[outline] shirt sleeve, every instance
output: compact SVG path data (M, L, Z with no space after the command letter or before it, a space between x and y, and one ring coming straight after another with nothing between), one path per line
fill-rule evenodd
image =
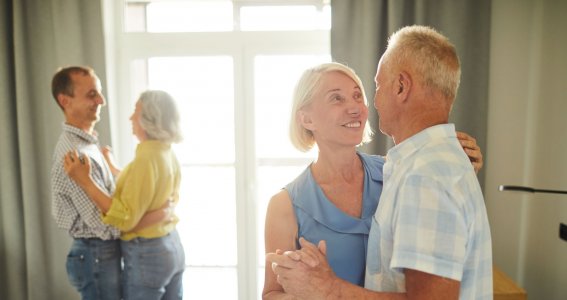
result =
M390 268L404 269L408 268L460 281L463 273L468 232L463 211L459 199L453 199L453 195L445 182L441 183L433 178L417 175L407 177L401 188L394 214L392 225L393 235L393 250Z
M157 173L150 161L136 158L128 167L124 169L118 179L115 193L113 196L111 207L104 217L103 221L120 229L121 231L126 232L134 228L143 216L152 202L155 193Z

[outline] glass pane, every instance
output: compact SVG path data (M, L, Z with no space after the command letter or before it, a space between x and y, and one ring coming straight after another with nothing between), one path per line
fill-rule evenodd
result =
M184 299L221 299L225 300L238 299L237 273L235 268L190 268L192 267L186 269L183 277L183 287Z
M257 299L260 300L262 299L262 293L264 284L265 272L265 268L262 266L257 269L257 280L258 284L257 289L258 287L257 295Z
M134 2L132 3L127 3L125 8L125 12L124 21L125 21L124 28L126 32L146 32L146 7L147 3L143 2Z
M234 118L234 88L233 65L232 57L226 56L206 56L202 57L155 57L148 60L149 89L162 89L168 92L176 99L182 114L181 119L184 137L184 141L177 148L180 154L179 159L182 164L233 164L235 159Z
M182 167L182 179L179 203L175 209L176 213L179 217L178 229L186 254L186 264L190 266L237 266L235 187L235 172L233 167ZM204 285L204 279L194 281Z
M233 14L232 1L226 0L205 1L192 0L194 1L166 1L152 2L147 5L147 32L208 32L229 31L233 31Z
M289 126L293 91L296 83L303 71L307 68L319 63L332 61L330 55L260 55L255 57L254 68L255 107L256 147L256 152L259 158L289 158L312 157L313 153L302 153L293 147L289 139Z
M273 167L269 166L265 167L259 167L257 175L258 185L257 217L258 253L258 266L263 267L265 263L265 257L264 234L265 216L268 204L271 197L278 192L287 184L297 177L307 166L308 165L281 167ZM261 274L263 278L263 270Z
M331 27L331 14L330 5L325 5L321 10L313 5L299 5L295 6L245 6L240 9L240 28L244 31L264 31L287 30L329 30Z
M130 90L133 97L131 100L132 104L131 107L135 107L135 104L140 93L147 89L148 85L148 78L147 61L144 59L133 60L130 64Z

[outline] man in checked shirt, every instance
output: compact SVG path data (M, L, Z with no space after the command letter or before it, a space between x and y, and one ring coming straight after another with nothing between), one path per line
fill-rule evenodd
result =
M101 108L106 104L99 79L92 68L80 66L72 66L58 69L52 80L52 95L64 113L65 121L62 125L62 132L56 145L53 157L51 173L52 199L52 214L58 227L67 230L74 241L67 257L66 268L70 282L81 294L82 299L121 299L120 277L121 271L120 230L103 223L100 211L79 186L68 177L63 168L63 159L66 153L76 149L81 156L88 155L92 165L91 178L110 195L114 192L115 179L107 161L111 157L107 150L101 150L94 126L100 119ZM161 221L170 216L169 206L165 206L157 210L148 212L138 224L136 229Z

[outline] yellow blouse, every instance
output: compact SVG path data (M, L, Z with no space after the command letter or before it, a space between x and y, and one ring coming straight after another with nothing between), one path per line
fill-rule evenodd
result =
M179 219L175 215L173 221L164 221L135 232L127 232L133 229L147 211L156 209L162 206L169 197L173 197L175 204L179 199L179 190L181 175L180 167L177 159L169 144L154 140L148 140L138 144L134 160L121 172L117 180L115 193L113 194L111 207L103 218L103 222L118 227L122 231L121 240L130 240L137 237L152 238L164 236L174 229Z

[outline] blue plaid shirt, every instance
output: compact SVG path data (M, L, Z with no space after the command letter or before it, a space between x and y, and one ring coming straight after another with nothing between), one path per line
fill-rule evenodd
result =
M404 269L412 269L460 281L460 299L492 299L492 255L490 230L482 192L472 165L458 142L453 124L444 124L428 128L397 145L389 151L384 169L384 187L370 232L365 287L376 291L405 292Z
M56 145L53 157L51 173L52 201L52 214L56 223L59 228L66 229L73 238L99 238L105 240L116 239L120 237L119 230L102 222L101 212L84 192L65 172L63 165L63 161L65 154L74 149L78 150L79 154L89 155L91 162L91 176L97 185L110 195L114 192L115 185L113 176L100 150L96 136L91 135L78 128L63 123L63 130Z

